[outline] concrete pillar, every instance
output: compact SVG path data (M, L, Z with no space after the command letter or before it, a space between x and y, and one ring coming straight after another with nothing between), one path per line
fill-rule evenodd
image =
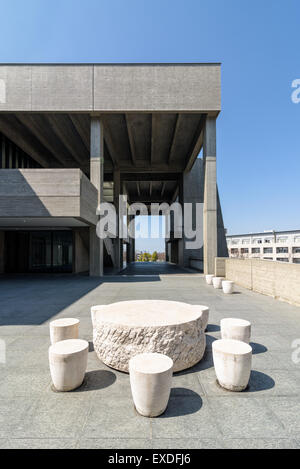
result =
M130 237L129 238L129 243L128 247L130 252L129 256L130 260L130 262L135 262L135 239ZM133 223L133 227L134 227L134 222L135 216L133 215L128 215L128 223ZM135 233L135 229L133 228L133 236Z
M181 205L182 209L182 223L181 227L176 225L174 225L174 230L177 231L181 228L182 233L182 237L178 239L178 255L177 257L178 261L177 261L180 266L184 267L185 261L185 244L184 227L183 223L184 223L184 182L183 174L179 183L179 187L178 200Z
M204 261L203 259L204 274L214 274L215 263L215 259L217 256L217 194L216 171L216 117L207 117L204 130L203 156L204 162L204 195L203 218L203 230L204 252Z
M121 184L120 174L120 170L115 168L113 176L114 180L114 205L116 210L117 218L116 222L117 224L117 237L114 241L115 257L115 267L118 272L120 271L122 266L123 266L123 258L121 261L121 251L122 249L122 254L123 256L122 242L121 244L120 235L119 212L119 199Z
M91 134L90 157L90 179L93 184L98 190L98 206L103 200L103 187L104 165L104 150L103 127L99 117L91 117ZM98 237L96 233L96 227L90 227L90 276L103 276L103 240Z

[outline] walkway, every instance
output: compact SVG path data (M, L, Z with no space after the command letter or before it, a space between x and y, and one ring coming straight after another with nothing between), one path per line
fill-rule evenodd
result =
M0 345L6 348L6 363L0 363L0 448L74 448L257 448L289 448L300 447L300 363L292 359L292 342L300 337L300 308L295 307L243 289L230 297L206 285L201 275L193 274L159 276L154 269L151 276L106 277L105 281L78 276L2 277L0 281ZM207 349L204 359L195 367L174 376L172 394L167 412L159 418L149 419L138 416L133 407L128 376L106 367L97 358L91 347L85 384L77 391L63 394L52 392L48 365L49 323L53 318L73 316L81 318L80 335L91 342L92 334L90 310L91 305L131 299L174 299L175 300L209 305L211 312L207 337ZM212 360L211 343L220 336L219 325L221 318L231 316L246 318L253 322L253 370L249 387L245 392L236 394L225 391L217 385ZM132 268L134 272L140 272L138 264ZM300 358L300 354L294 353L294 358ZM0 359L4 361L3 352Z

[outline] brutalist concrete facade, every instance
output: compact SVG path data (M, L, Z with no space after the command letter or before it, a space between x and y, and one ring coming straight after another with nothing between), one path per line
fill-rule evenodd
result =
M116 203L120 193L126 194L129 203L142 202L148 206L151 202L199 202L203 204L203 246L195 251L186 250L186 239L181 240L167 249L178 263L187 267L195 260L202 264L205 273L213 273L215 256L224 254L224 229L218 196L216 174L216 120L221 108L220 64L98 64L76 65L0 65L0 123L1 141L0 198L0 267L5 272L5 243L12 238L11 232L60 231L54 235L33 236L34 244L28 244L37 265L41 255L51 257L51 268L58 266L62 258L71 262L73 273L89 269L91 275L100 276L104 274L104 264L109 263L117 270L121 269L123 244L127 243L127 261L134 260L134 240L115 239L104 242L96 236L96 209L99 202L106 200ZM67 237L63 232L72 231L73 251L68 248ZM202 149L204 158L197 159Z

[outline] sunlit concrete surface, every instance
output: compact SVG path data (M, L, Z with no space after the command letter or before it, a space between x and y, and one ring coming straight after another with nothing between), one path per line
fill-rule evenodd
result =
M6 363L0 363L0 447L5 448L245 448L295 448L300 446L300 361L300 355L292 345L297 338L300 344L300 308L239 288L234 295L224 295L222 291L207 285L201 275L179 270L178 275L170 274L159 275L154 268L151 273L144 265L144 275L134 276L140 267L132 267L134 275L101 278L91 278L87 276L17 276L0 278L0 340L5 341ZM149 419L139 416L133 406L128 375L108 368L98 360L91 344L88 361L88 371L84 384L76 392L55 394L52 390L48 362L49 324L54 318L75 317L80 319L80 337L92 342L91 305L134 299L167 299L208 305L211 310L207 335L207 350L203 360L193 368L174 375L170 402L166 413L157 418ZM248 390L242 393L232 393L220 388L216 382L211 353L212 342L220 336L219 323L223 317L238 317L252 322L253 369Z

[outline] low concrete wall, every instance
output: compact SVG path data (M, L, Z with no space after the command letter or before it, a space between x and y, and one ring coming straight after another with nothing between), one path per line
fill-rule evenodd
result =
M280 262L255 259L216 258L215 263L215 276L223 276L239 285L254 291L300 306L300 265Z

